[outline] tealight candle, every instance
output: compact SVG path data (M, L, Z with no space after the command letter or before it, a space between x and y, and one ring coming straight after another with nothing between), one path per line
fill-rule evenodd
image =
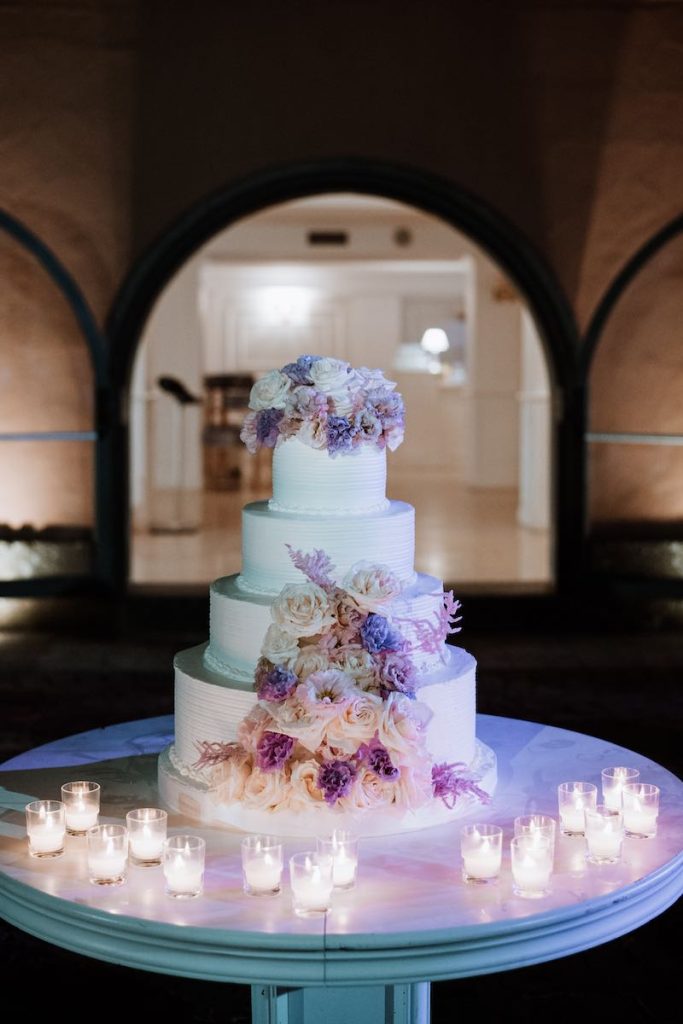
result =
M659 804L659 788L654 785L635 782L624 785L623 790L623 809L624 823L626 836L633 838L651 838L656 835Z
M84 781L65 783L61 788L62 798L65 808L67 830L70 835L84 836L90 828L97 825L100 807L100 786L95 783Z
M125 826L113 824L96 825L87 832L89 877L92 884L106 886L122 885L125 880L128 854L128 832Z
M585 813L585 833L588 851L587 859L592 863L597 864L615 863L620 859L623 836L623 817L620 809L613 809L604 805L598 805L593 809L587 809Z
M27 804L25 809L26 817L26 823L30 855L37 858L59 857L64 851L64 846L66 829L64 804L60 801L44 800L38 800Z
M131 858L135 864L142 866L155 866L160 864L163 853L163 848L167 833L167 812L157 808L141 808L129 811L126 817L129 834L129 845Z
M536 814L529 815L519 816L514 819L514 835L518 835L527 834L532 835L545 836L550 839L551 845L551 849L554 853L556 838L556 820L548 815Z
M283 845L276 837L261 835L253 835L243 839L241 843L241 851L243 874L243 888L247 894L256 896L277 895L281 890L281 877L283 866Z
M500 872L502 860L502 828L488 824L473 824L464 826L461 830L461 837L462 875L465 882L476 884L488 884L496 881Z
M316 916L326 913L330 906L333 885L332 866L332 859L328 857L319 857L316 851L306 851L290 857L290 879L294 911L298 916L307 917Z
M558 801L560 820L562 832L567 836L584 835L585 829L585 809L596 807L597 799L597 788L594 784L582 782L564 782L558 788Z
M553 861L550 839L546 836L522 834L514 837L511 841L511 864L515 894L524 898L540 898L548 893Z
M317 852L322 857L331 857L332 863L333 887L342 890L350 889L355 885L358 865L358 835L349 831L336 828L329 837L317 837Z
M602 770L601 775L603 800L605 805L611 809L620 810L622 806L622 794L624 785L638 781L640 773L637 769L625 767L611 767Z
M163 857L163 866L166 883L166 892L171 898L188 899L198 896L202 893L205 858L205 841L200 837L188 835L177 835L167 839L164 844Z

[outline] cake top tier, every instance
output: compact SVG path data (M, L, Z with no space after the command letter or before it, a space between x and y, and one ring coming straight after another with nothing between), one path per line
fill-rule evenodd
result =
M274 448L292 437L312 449L325 450L330 457L353 454L366 447L395 450L403 439L404 411L402 397L394 390L395 384L385 378L381 370L362 367L355 369L347 362L336 358L305 355L279 370L272 370L254 384L250 394L249 409L240 435L250 452L255 453L262 447Z

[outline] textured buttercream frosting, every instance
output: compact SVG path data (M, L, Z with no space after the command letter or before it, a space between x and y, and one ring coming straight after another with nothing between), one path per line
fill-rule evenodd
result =
M367 445L358 448L348 454L333 457L324 449L314 449L293 438L278 444L273 453L273 497L269 503L271 510L304 514L323 513L336 516L353 515L365 512L377 512L386 508L386 451Z

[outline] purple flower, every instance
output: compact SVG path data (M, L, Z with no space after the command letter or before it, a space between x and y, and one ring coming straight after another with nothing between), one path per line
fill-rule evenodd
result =
M338 760L331 760L323 763L319 769L316 782L317 786L322 792L326 803L332 806L340 798L348 794L358 771L352 761Z
M285 764L291 753L295 742L293 738L285 734L269 731L265 731L257 744L256 751L257 755L256 762L259 769L264 772L272 772L280 770Z
M310 385L313 383L310 375L310 368L313 362L317 361L322 357L309 355L304 355L299 357L295 363L288 363L283 367L281 372L285 374L297 385Z
M327 432L328 452L332 456L344 451L350 451L353 445L353 441L357 428L347 417L341 416L329 416L327 422Z
M279 435L279 425L284 415L284 411L280 409L269 408L258 412L256 420L256 437L258 442L265 447L274 448L277 442Z
M361 762L365 762L370 770L381 779L390 781L398 778L400 774L399 770L392 762L388 751L384 745L379 741L377 732L369 743L360 745L355 757Z
M400 651L388 651L381 659L379 669L379 677L382 695L386 696L389 692L397 691L411 698L415 697L415 681L416 673L414 665L408 654Z
M489 794L476 785L475 781L466 773L466 766L462 763L441 763L432 766L432 787L434 797L442 799L447 808L453 808L460 797L470 794L476 797L483 803L487 803L491 800Z
M399 632L394 630L387 619L376 613L370 613L360 629L361 644L369 653L374 654L384 651L399 651L404 648L405 642Z
M284 700L291 695L298 683L298 678L295 673L281 666L275 666L266 672L257 668L256 681L259 700L279 702Z

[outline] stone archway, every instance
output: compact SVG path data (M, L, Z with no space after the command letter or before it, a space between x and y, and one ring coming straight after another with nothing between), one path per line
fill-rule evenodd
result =
M543 343L556 402L553 441L555 473L553 488L555 547L554 569L558 590L570 588L580 565L582 494L579 484L583 477L581 458L582 393L577 384L577 332L571 309L552 271L519 231L488 206L456 186L417 169L355 159L289 165L257 173L194 204L138 259L115 299L106 325L110 340L110 372L116 408L124 409L134 357L146 320L159 294L184 261L213 235L233 223L268 206L321 193L354 192L374 195L410 204L442 219L481 246L519 287L535 317ZM113 426L109 454L111 479L116 480L114 508L108 508L110 564L116 568L111 583L125 589L128 569L129 520L128 487L128 427L123 416Z

